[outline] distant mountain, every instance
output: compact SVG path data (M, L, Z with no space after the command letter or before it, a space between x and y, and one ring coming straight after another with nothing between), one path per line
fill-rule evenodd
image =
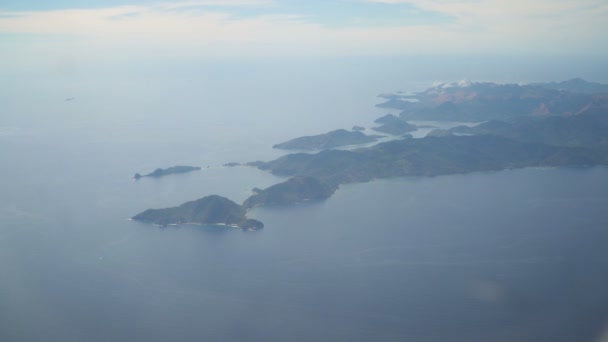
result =
M263 228L263 224L256 220L246 218L246 211L243 207L228 199L217 195L212 195L194 201L188 202L176 207L161 209L150 209L136 215L131 219L160 225L181 224L224 225L230 225L246 229L259 229Z
M377 137L365 135L365 134L359 131L348 131L343 129L339 129L323 134L311 136L306 136L297 138L281 143L274 145L272 148L292 150L316 150L340 147L343 146L368 143L376 141Z
M392 108L401 110L400 117L405 120L433 120L466 121L473 122L477 121L498 120L504 121L522 117L555 115L560 116L574 115L590 107L608 107L608 94L592 94L583 92L565 91L537 85L526 85L466 82L462 83L439 84L415 95L418 102L405 101L399 97L392 97L386 102L376 105L379 107Z
M141 174L137 173L134 175L133 179L139 179L143 177L152 177L157 178L168 175L173 174L181 173L185 173L193 171L201 170L201 167L185 166L174 166L166 169L157 168L156 170L148 174L142 176Z
M398 117L392 114L388 114L384 116L373 121L376 123L382 124L382 126L371 128L376 131L393 135L402 135L409 132L415 131L417 128L417 126L410 124Z
M327 199L335 192L337 188L312 177L294 177L282 183L277 184L263 190L257 189L256 193L247 199L244 203L244 207L249 208L260 206L278 206L289 205L300 202L307 201L315 201Z
M591 108L577 115L562 117L558 116L540 117L529 117L507 122L494 120L485 122L474 127L459 126L450 130L451 132L481 135L496 135L527 142L533 142L553 145L586 147L598 149L608 149L608 109L596 108Z
M539 83L533 83L529 85L536 86L551 89L592 94L608 93L608 84L604 84L593 82L589 82L583 79L579 78L575 78L561 82Z

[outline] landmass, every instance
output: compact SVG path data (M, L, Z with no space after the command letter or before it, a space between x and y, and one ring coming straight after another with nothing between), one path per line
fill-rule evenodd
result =
M168 175L172 174L192 172L193 171L201 170L201 167L185 166L174 166L166 169L158 168L154 171L148 174L143 175L136 173L133 178L137 180L144 177L152 177L157 178Z
M500 121L496 120L488 121L473 127L459 126L451 129L450 132L480 135L496 135L520 141L533 142L552 145L584 147L603 150L608 150L608 110L603 108L588 108L576 115L563 117L559 116L523 118L509 121Z
M236 227L248 230L257 230L263 228L263 223L246 217L246 211L244 207L224 197L216 195L212 195L197 200L185 203L177 207L166 208L162 209L149 209L136 215L131 219L135 220L164 226L169 225L194 224L207 225L223 225Z
M404 117L414 116L424 120L448 119L457 121L484 118L500 118L486 121L474 127L460 126L449 130L437 129L430 132L424 139L402 139L379 143L370 147L350 151L328 150L313 154L302 153L290 154L269 162L254 162L247 164L280 176L313 177L332 186L381 178L405 176L430 176L481 171L488 171L535 166L608 165L608 93L587 93L543 88L538 85L519 85L467 82L437 85L419 94L420 102L408 102L399 117L389 114L375 121L388 127L406 124ZM592 86L597 90L601 85L571 81L561 84ZM401 95L384 95L388 99L400 99Z
M608 85L594 82L589 82L583 79L579 78L575 78L560 82L538 83L533 83L529 85L536 86L551 89L585 93L593 94L602 93L608 93Z
M265 189L254 188L251 192L255 193L247 199L240 205L226 198L216 195L209 196L174 207L161 209L149 209L132 217L133 220L156 224L161 226L190 224L207 225L222 225L236 227L247 230L258 230L264 227L263 223L257 220L246 218L247 210L254 207L265 206L284 206L306 201L317 201L329 198L337 188L312 177L293 177L284 182L269 187Z
M365 127L359 126L354 126L350 129L353 131L364 131L365 129Z
M391 96L383 95L382 97L388 100L376 106L383 108L390 108L400 110L399 117L405 120L439 120L473 122L492 120L498 120L505 121L523 117L546 116L568 116L577 114L586 108L600 106L608 107L608 95L606 91L601 91L606 85L590 83L583 80L577 81L572 80L553 85L549 84L530 84L526 85L512 84L500 84L488 82L474 82L442 83L415 94L417 101L413 102L395 94ZM588 87L595 91L579 91ZM566 88L580 90L571 91Z
M324 134L300 137L281 143L274 145L273 148L291 150L319 150L340 147L350 145L363 144L377 141L377 136L369 136L359 131L348 131L344 129L338 129Z
M376 131L393 135L402 135L416 130L417 126L410 124L398 117L392 114L388 114L384 116L373 121L376 123L382 124L382 126L371 128Z
M265 189L254 188L251 196L240 205L216 195L203 198L174 208L149 210L137 215L133 219L165 225L189 223L230 225L252 230L264 227L261 222L245 218L248 209L263 206L284 206L306 201L320 201L328 198L343 184L369 181L375 179L408 176L433 176L528 167L608 165L608 92L598 92L603 85L583 83L577 79L559 83L528 85L504 85L469 82L436 86L417 94L418 102L405 101L402 95L384 95L390 105L403 101L400 117L390 114L376 120L381 126L373 129L396 135L401 135L399 139L379 143L373 146L351 150L329 149L337 146L376 141L376 137L367 136L358 131L337 130L321 135L297 138L273 147L292 149L324 149L316 153L291 153L274 160L250 162L246 164L290 179ZM406 122L409 117L424 120L485 121L475 127L459 126L448 130L436 129L423 138L405 138L413 125Z
M280 206L289 205L305 201L319 201L329 198L335 191L337 187L326 183L312 177L294 177L282 183L277 184L263 190L258 189L254 189L255 194L250 197L244 202L243 207L250 208L260 206Z
M505 169L538 166L592 165L605 164L608 160L606 153L589 148L545 145L537 143L523 142L495 135L474 135L470 136L456 136L428 137L417 139L403 139L380 143L371 147L352 151L336 150L327 150L314 154L299 153L287 155L269 162L255 162L248 164L281 176L304 176L313 177L335 186L348 183L369 181L374 179L407 176L433 176L480 171L495 171Z

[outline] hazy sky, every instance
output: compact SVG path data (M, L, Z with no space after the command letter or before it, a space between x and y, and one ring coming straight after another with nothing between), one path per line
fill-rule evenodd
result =
M351 56L372 56L471 55L488 54L524 56L529 55L608 56L608 46L605 35L608 31L608 2L601 0L329 0L200 0L174 1L110 0L80 1L76 0L0 0L0 57L4 63L27 64L59 59L96 60L116 60L146 57L185 59L248 58L258 59Z

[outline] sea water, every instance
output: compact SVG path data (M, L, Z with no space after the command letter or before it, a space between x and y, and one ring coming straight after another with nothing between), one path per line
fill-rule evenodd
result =
M162 228L127 220L145 209L173 206L215 193L241 203L255 187L264 188L285 179L247 167L222 168L223 163L273 159L285 153L271 149L272 144L304 134L316 134L357 124L368 126L386 111L374 109L375 94L393 89L347 86L336 92L333 84L312 94L309 82L286 89L279 82L261 92L250 79L210 82L184 76L161 81L121 78L28 83L28 91L4 95L7 104L0 139L0 341L247 341L494 340L592 340L601 334L607 318L608 256L608 169L604 167L538 168L424 178L411 177L344 185L326 202L252 210L251 216L266 223L264 231L246 232L233 228L188 226ZM201 171L152 179L131 180L132 175L175 165L202 166Z

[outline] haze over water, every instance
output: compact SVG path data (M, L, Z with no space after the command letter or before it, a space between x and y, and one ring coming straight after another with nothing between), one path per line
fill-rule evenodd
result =
M222 163L272 159L285 154L270 147L293 137L360 125L371 128L374 119L391 111L374 109L378 92L420 90L437 79L408 78L407 62L390 64L351 61L347 63L302 63L295 65L194 64L157 70L154 66L39 76L8 77L2 88L0 195L0 341L133 341L402 340L433 341L456 340L587 340L600 335L606 319L606 250L608 218L608 170L604 167L517 170L426 178L404 178L343 186L326 202L278 209L257 209L251 214L266 224L264 231L252 233L209 227L160 228L126 220L143 209L173 206L215 193L241 203L254 187L265 188L283 179L251 168L221 168ZM133 182L131 175L174 165L211 166L199 172ZM533 70L520 71L534 79Z

